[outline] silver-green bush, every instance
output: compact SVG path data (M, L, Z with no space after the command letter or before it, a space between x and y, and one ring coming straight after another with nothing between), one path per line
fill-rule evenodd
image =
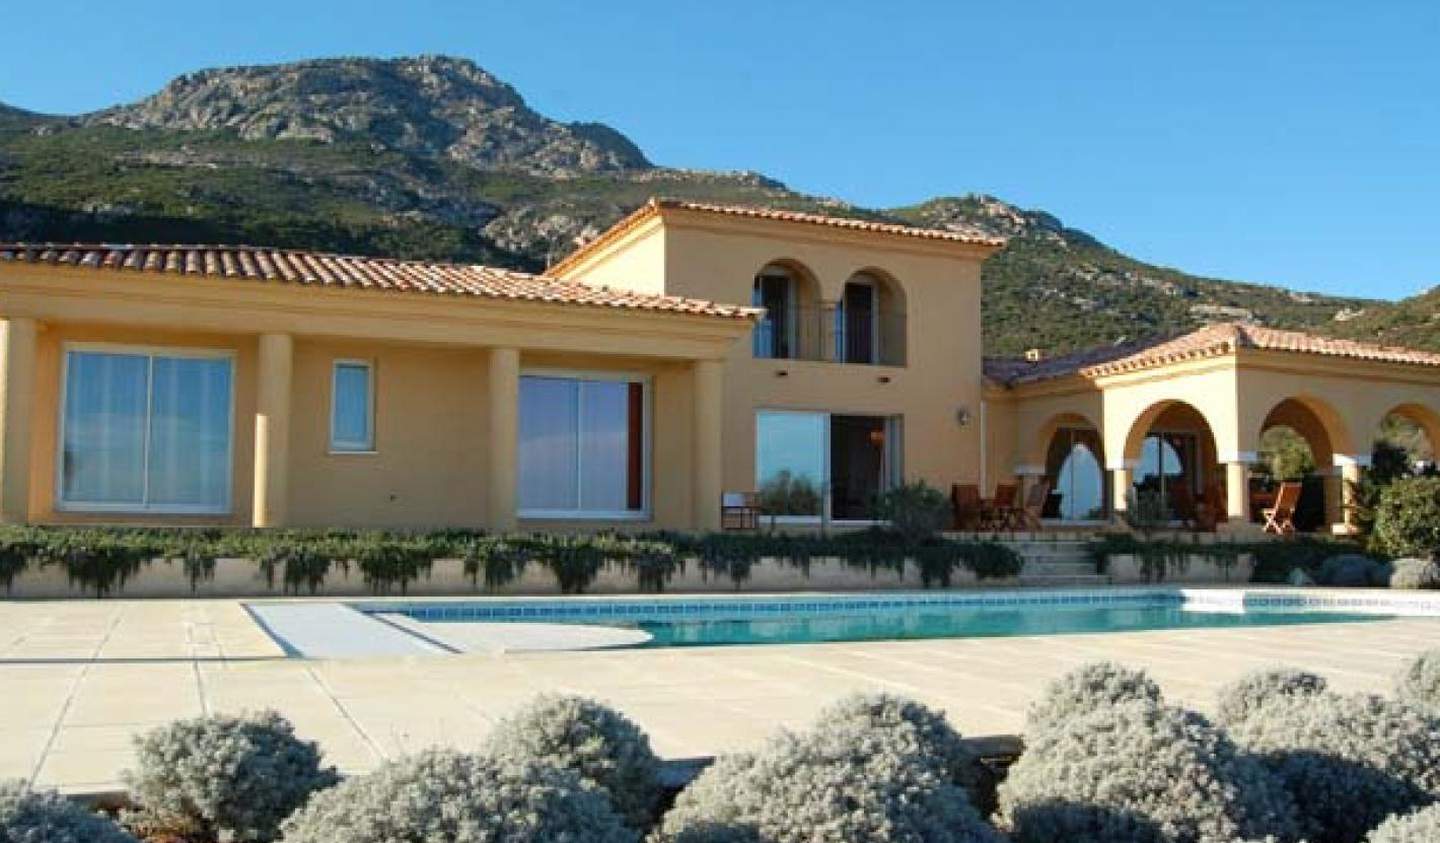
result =
M1409 663L1396 678L1395 687L1397 697L1401 700L1440 713L1440 649L1432 649L1422 653Z
M1250 717L1230 725L1230 734L1241 749L1254 755L1280 778L1296 802L1303 832L1311 843L1355 843L1389 815L1407 812L1432 802L1440 792L1440 722L1413 706L1368 695L1344 696L1325 692L1306 696L1277 696L1264 702Z
M619 811L634 828L645 828L650 824L661 792L658 777L661 763L651 748L647 735L632 721L612 708L575 696L543 695L497 724L485 744L486 752L518 760L535 759L571 770L606 793Z
M280 821L305 802L312 792L334 785L338 779L333 767L323 767L317 744L296 738L292 724L276 712L269 711L237 716L212 716L172 722L135 739L137 767L124 775L132 797L143 809L124 818L132 828L171 828L198 831L205 835L233 841L268 841L275 838Z
M1404 558L1393 561L1389 585L1395 589L1426 590L1440 589L1440 563L1428 559L1412 558Z
M23 780L0 781L0 840L4 843L136 843L135 839L107 818L86 810L52 790L33 790Z
M657 843L892 843L997 843L1001 839L971 806L963 790L946 779L913 728L895 729L833 726L798 734L781 733L756 754L722 758L680 794L651 839Z
M1440 805L1434 805L1406 815L1392 816L1371 832L1365 843L1434 843L1440 840Z
M1028 737L1025 752L1011 768L999 792L1001 826L1008 826L1018 843L1115 843L1222 843L1273 836L1283 841L1297 838L1294 803L1279 782L1261 765L1237 751L1228 738L1199 715L1144 700L1124 702L1076 716Z
M336 787L316 794L307 804L283 823L284 843L397 843L401 840L428 843L637 843L638 839L599 789L581 780L574 772L538 762L437 750L384 763L372 773L349 779Z
M813 730L836 729L861 729L877 731L881 734L901 735L906 745L917 747L919 753L935 762L938 770L954 783L973 793L980 783L982 771L978 757L968 748L960 734L949 723L942 712L931 709L917 701L885 693L862 694L856 693L844 698L823 710L812 726Z
M1305 696L1318 694L1326 690L1328 683L1324 678L1309 672L1288 668L1273 668L1254 671L1222 687L1218 693L1216 721L1226 726L1249 717L1265 702L1278 695L1293 696Z
M1030 706L1027 713L1026 734L1031 735L1080 716L1124 702L1143 701L1158 703L1162 701L1161 689L1145 672L1108 661L1100 661L1086 664L1067 673L1051 682L1042 696Z

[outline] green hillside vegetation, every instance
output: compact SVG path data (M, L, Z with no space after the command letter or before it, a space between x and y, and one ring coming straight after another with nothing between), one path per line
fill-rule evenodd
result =
M1426 321L1376 303L1203 278L1137 261L1042 212L1022 210L989 196L942 197L900 209L865 209L834 199L803 195L759 174L705 172L652 166L625 137L602 125L554 123L528 109L512 89L465 60L426 57L394 60L352 59L209 71L180 78L154 97L91 115L55 118L0 106L0 240L240 243L408 258L481 262L534 271L542 269L653 196L770 206L1003 235L1011 242L984 267L985 347L991 355L1013 355L1036 346L1050 353L1185 330L1211 321L1243 319L1270 325L1360 335L1370 332L1421 346L1440 347ZM496 147L537 150L534 164ZM406 86L416 74L445 84ZM243 99L256 84L264 90L253 103Z

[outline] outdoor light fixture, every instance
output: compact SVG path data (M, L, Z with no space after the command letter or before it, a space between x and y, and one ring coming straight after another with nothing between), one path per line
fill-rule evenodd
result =
M968 407L960 407L956 414L956 419L960 427L968 427L971 421L971 414Z

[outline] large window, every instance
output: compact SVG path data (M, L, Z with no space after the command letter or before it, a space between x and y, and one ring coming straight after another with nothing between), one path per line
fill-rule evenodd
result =
M520 379L519 429L519 513L522 517L641 518L648 508L645 478L647 473L646 423L647 405L645 384L639 379L580 376L527 375Z
M229 512L231 485L233 362L230 354L222 353L73 348L66 351L58 503L62 509L85 510L221 513Z
M753 335L753 353L756 358L789 358L797 356L796 307L796 292L794 279L788 271L778 267L768 267L755 277L752 295L752 305L765 308L765 315L756 325Z
M899 417L845 415L792 411L762 411L757 414L756 469L760 506L765 514L783 518L815 519L826 518L838 521L872 521L876 497L900 481L901 426Z
M374 386L373 367L368 361L335 361L332 380L331 433L330 449L336 452L362 453L375 451L374 424Z

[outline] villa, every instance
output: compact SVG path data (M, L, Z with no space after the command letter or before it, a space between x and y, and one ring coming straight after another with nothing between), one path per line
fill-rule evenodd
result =
M0 244L0 520L10 523L125 523L536 529L554 527L716 529L723 495L788 485L782 516L796 523L870 523L875 494L905 479L989 490L1002 481L1049 488L1046 519L1081 524L1108 521L1139 487L1208 502L1230 529L1248 529L1255 500L1249 478L1265 430L1284 425L1305 438L1323 477L1325 522L1346 531L1347 497L1385 417L1401 413L1440 444L1440 355L1239 324L1212 325L1182 336L1065 356L986 361L981 348L981 264L1004 243L988 236L764 209L654 200L539 276L489 267L325 255L254 247Z

